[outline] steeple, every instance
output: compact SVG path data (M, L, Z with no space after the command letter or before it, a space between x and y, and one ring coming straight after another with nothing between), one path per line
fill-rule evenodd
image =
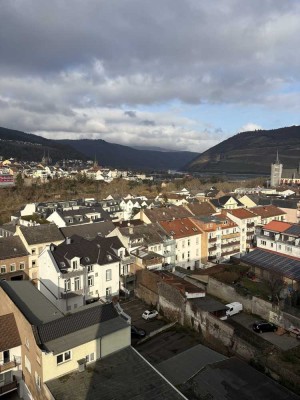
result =
M277 148L277 153L276 162L275 162L278 166L280 164L279 157L278 150Z

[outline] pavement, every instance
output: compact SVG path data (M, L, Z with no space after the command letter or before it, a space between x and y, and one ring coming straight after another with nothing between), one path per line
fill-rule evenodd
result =
M259 320L258 318L246 313L240 313L230 317L230 318L241 325L248 329L255 334L260 336L264 339L282 350L289 350L296 347L300 345L299 340L291 336L287 333L283 334L284 335L279 335L275 332L271 332L257 333L253 331L252 326L254 322ZM228 320L229 324L231 322Z

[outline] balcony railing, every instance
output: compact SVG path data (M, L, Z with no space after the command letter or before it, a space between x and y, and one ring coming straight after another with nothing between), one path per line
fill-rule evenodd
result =
M234 254L239 252L239 249L233 249L233 250L225 252L222 252L221 255L223 257L229 255Z
M9 392L17 389L18 385L17 381L16 381L15 377L13 377L15 379L12 382L5 384L2 386L0 386L0 396L5 394Z
M227 247L225 248L229 247L238 246L240 245L240 242L238 241L234 241L232 242L226 243L222 243L222 248Z
M217 247L218 246L214 245L209 247L209 251L213 251L217 249Z
M12 369L20 365L21 363L21 357L14 357L14 359L12 360L1 362L0 367L0 373L1 373L10 369Z
M217 240L217 238L209 238L208 241L210 243L215 243Z
M67 292L63 291L61 293L61 298L64 299L65 299L77 296L83 295L84 292L83 289L78 289L80 290L66 291Z
M128 275L124 274L126 275L120 275L120 277L121 283L125 284L126 283L134 282L135 280L135 274L126 274Z

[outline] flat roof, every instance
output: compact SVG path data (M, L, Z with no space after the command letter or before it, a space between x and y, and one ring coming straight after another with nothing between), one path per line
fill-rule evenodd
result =
M97 399L106 400L118 399L127 400L181 400L186 398L179 392L164 378L142 357L131 347L126 348L88 365L83 372L75 371L59 378L48 381L46 384L55 399L74 400L93 400Z

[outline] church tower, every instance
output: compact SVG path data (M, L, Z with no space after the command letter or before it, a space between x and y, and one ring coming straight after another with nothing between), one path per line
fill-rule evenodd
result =
M275 163L271 164L271 183L270 181L271 187L276 187L280 185L281 178L282 176L283 164L281 164L279 160L278 149L277 151L277 155Z

